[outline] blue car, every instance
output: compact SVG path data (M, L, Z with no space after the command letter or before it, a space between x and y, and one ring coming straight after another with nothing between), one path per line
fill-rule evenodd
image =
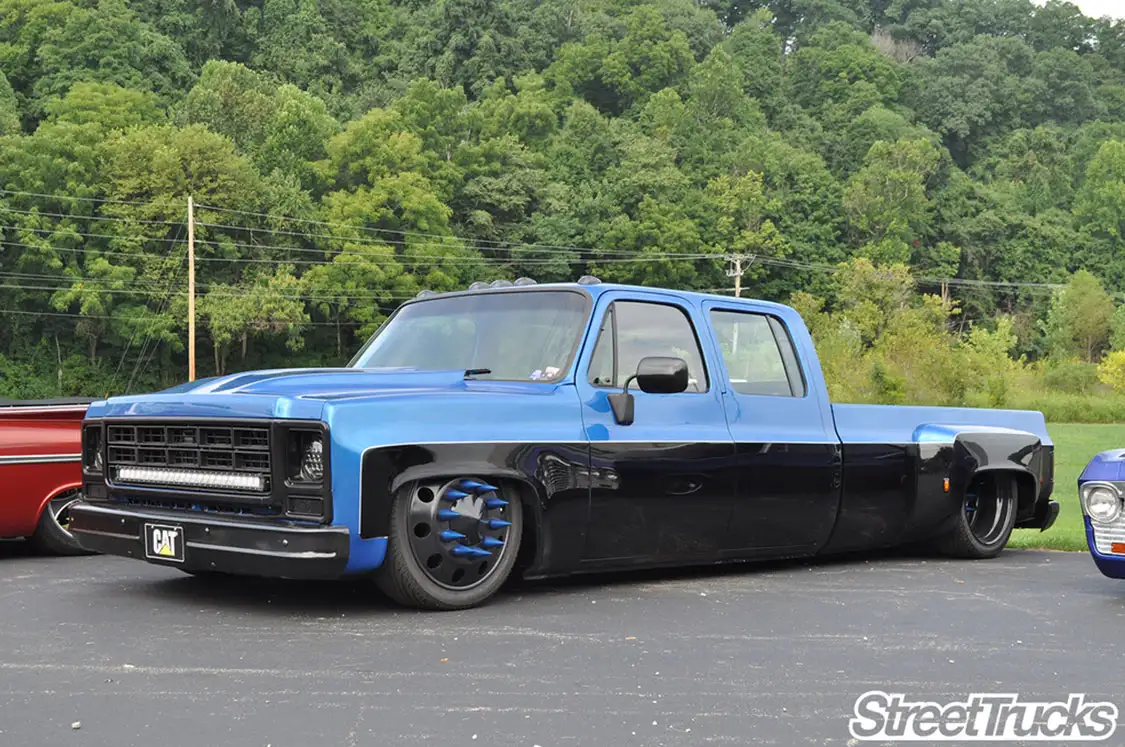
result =
M1053 500L1053 448L1041 413L956 408L831 405L812 341L800 316L790 307L755 300L609 284L587 277L577 283L537 285L524 279L442 294L427 292L401 306L344 368L257 371L203 380L158 393L101 400L89 408L83 431L84 500L71 510L71 530L85 547L200 574L219 573L317 579L369 573L389 596L412 607L439 609L467 608L489 599L513 573L530 579L606 570L815 556L926 542L955 557L992 558L1002 551L1014 527L1050 527L1059 509Z
M1084 515L1087 543L1095 564L1104 575L1112 578L1125 579L1125 512L1123 508L1123 489L1125 485L1125 448L1101 453L1095 456L1081 474L1078 481L1080 500Z

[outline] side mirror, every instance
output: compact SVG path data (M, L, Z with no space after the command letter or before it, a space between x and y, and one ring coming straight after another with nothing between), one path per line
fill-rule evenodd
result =
M646 393L663 394L680 393L686 391L689 381L688 369L685 361L676 357L647 357L640 360L635 377L639 388Z
M639 362L636 374L627 379L622 393L607 395L616 421L619 425L632 425L634 418L634 396L629 393L629 384L636 379L639 388L646 393L659 394L681 393L687 389L689 379L686 361L679 358L651 356L644 358Z

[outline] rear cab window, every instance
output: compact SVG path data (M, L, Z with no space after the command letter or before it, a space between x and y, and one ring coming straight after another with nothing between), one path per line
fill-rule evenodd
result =
M733 390L740 394L766 396L805 397L807 389L790 335L782 322L774 316L762 313L712 309L710 315Z

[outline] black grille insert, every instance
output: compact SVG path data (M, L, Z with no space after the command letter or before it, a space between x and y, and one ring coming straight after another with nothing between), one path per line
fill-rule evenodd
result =
M132 467L186 469L208 472L232 472L262 475L262 489L211 486L202 484L188 488L193 492L241 492L261 494L269 491L271 468L270 431L268 427L206 425L167 425L143 423L134 425L110 424L107 429L107 445L108 465L113 480L118 483L160 487L160 483L147 480L120 478L118 467ZM165 487L183 490L188 486L169 483Z

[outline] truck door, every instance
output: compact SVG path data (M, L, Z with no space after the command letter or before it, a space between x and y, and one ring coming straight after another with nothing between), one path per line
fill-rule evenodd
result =
M723 544L735 496L734 446L725 419L721 391L706 364L699 340L708 330L700 328L699 311L677 296L655 292L609 291L599 297L594 319L600 330L593 346L586 346L577 369L576 384L582 405L584 425L591 449L591 499L585 560L626 565L657 561L715 557ZM626 380L636 372L639 361L646 356L675 356L687 362L690 381L686 392L671 394L649 394L631 386L635 399L635 416L632 425L618 425L606 396L621 391Z
M829 406L810 385L786 322L768 305L705 303L704 309L725 369L715 372L716 387L723 391L727 419L736 448L738 495L726 540L726 548L748 555L806 554L826 543L836 519L840 499L841 449L832 424Z

